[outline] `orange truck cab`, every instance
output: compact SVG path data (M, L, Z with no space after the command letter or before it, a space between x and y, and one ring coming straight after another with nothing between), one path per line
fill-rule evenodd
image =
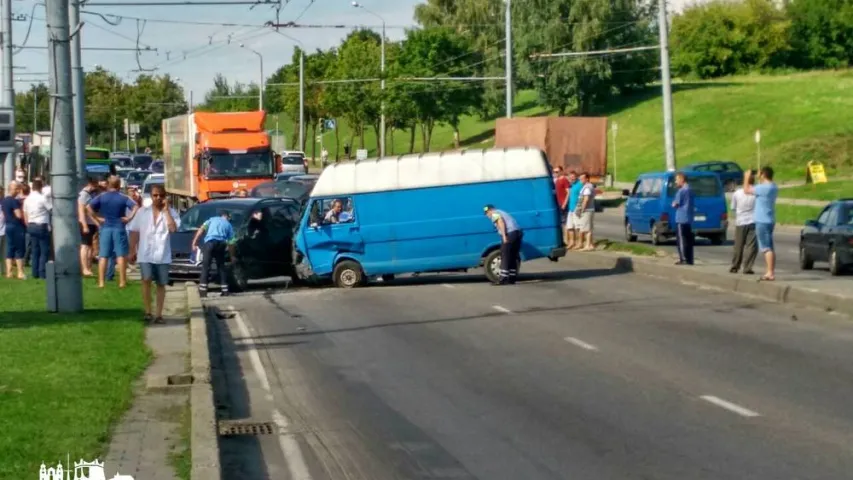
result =
M265 111L250 112L200 112L164 119L162 125L166 190L172 204L180 210L184 210L199 202L230 196L232 191L243 189L250 190L259 184L273 179L279 167L270 146L270 136L264 129Z

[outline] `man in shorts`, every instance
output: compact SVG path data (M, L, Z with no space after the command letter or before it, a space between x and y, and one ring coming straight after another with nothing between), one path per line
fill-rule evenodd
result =
M595 186L590 182L589 173L582 173L580 177L580 183L583 185L580 192L580 199L576 208L576 219L578 223L576 225L579 231L579 241L582 246L581 251L590 251L594 250L593 243L593 220L595 209L595 204L594 200L595 194Z
M565 227L566 229L566 237L565 242L569 250L577 250L582 246L580 237L577 230L578 229L579 219L575 213L577 208L580 195L583 185L578 179L577 173L574 170L569 172L568 178L570 183L567 208L568 213Z
M82 273L85 276L92 276L91 266L92 250L94 243L94 239L98 230L98 224L95 218L89 214L86 207L98 191L98 183L96 179L89 178L87 185L82 189L78 195L78 221L81 231L81 244L79 253Z
M175 232L180 225L180 219L177 211L169 207L166 195L165 188L161 185L153 185L151 192L152 205L148 207L142 207L133 218L127 228L130 233L131 252L135 252L131 259L135 256L141 270L144 317L147 322L164 323L162 316L163 312L166 290L166 286L169 282L169 266L172 260L170 242L170 234ZM156 301L155 314L152 318L151 307L151 283L156 283Z
M119 272L119 288L126 288L127 258L129 251L129 243L127 234L126 225L134 217L139 207L128 197L119 191L121 183L120 178L112 175L109 180L109 187L108 191L94 198L87 207L88 213L93 216L100 215L103 219L99 234L99 261L98 284L100 288L104 288L109 259L112 255L116 255Z
M775 281L775 254L773 238L775 223L775 209L778 192L778 187L773 181L774 173L772 167L762 167L759 176L760 184L753 186L752 170L745 171L743 186L744 193L755 195L755 204L753 217L759 250L765 259L766 267L766 272L759 280L764 281Z

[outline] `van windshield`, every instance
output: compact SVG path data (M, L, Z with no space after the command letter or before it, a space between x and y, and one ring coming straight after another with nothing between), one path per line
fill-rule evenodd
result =
M710 176L706 176L692 177L688 175L687 181L695 197L716 197L721 195L721 187L717 178ZM668 193L669 197L674 196L678 188L675 183L674 178L670 178L668 185Z

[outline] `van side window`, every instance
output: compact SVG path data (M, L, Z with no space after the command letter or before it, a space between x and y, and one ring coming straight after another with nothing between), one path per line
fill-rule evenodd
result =
M651 179L651 184L649 188L648 196L650 197L659 198L661 194L662 190L663 181L659 178L654 178L656 179Z
M355 219L355 213L351 196L322 200L322 205L319 207L323 224L352 223Z

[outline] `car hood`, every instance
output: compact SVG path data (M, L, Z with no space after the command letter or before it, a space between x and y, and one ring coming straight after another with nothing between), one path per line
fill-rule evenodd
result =
M184 232L181 231L170 234L170 244L173 256L181 255L182 256L188 256L191 252L191 247L193 238L196 232L194 231L186 231Z

